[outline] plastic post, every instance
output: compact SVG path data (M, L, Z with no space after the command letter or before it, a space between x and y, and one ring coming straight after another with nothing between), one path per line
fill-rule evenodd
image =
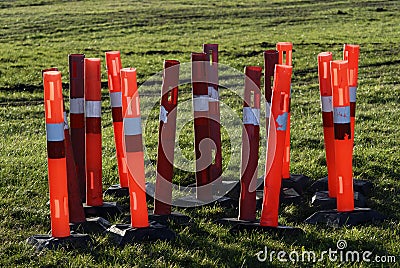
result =
M287 128L287 122L289 110L289 102L292 67L287 65L276 65L275 68L274 85L271 104L271 115L269 125L269 134L267 146L266 167L266 172L264 184L264 189L263 204L260 222L261 227L262 226L278 227L278 214L282 175L283 155L284 155L285 139Z
M220 121L220 113L219 92L218 87L219 83L218 70L218 44L203 44L203 52L207 54L208 56L207 60L208 64L207 72L206 76L208 80L209 110L209 116L210 120L209 125L210 129L209 131L211 140L215 143L216 148L213 161L210 167L210 175L209 182L213 182L220 178L222 174L222 155Z
M157 167L157 173L155 190L154 209L154 214L161 215L171 215L173 166L176 128L177 107L178 101L179 68L179 61L173 60L164 60L163 82L161 92L159 135L158 144Z
M85 117L86 121L85 136L86 172L86 186L87 190L86 197L86 204L89 206L103 206L102 187L102 147L101 124L101 75L100 73L101 63L99 58L85 58Z
M335 158L334 135L333 112L332 97L331 76L330 63L332 60L332 52L323 52L318 55L318 68L319 82L321 105L323 125L324 139L326 156L326 160L328 173L328 193L330 198L336 198L337 192L337 184L335 172Z
M334 127L335 149L335 161L337 185L337 210L341 212L350 211L354 211L354 194L353 189L352 166L353 137L351 136L350 113L350 98L348 82L348 61L331 61L331 81L332 91L333 115Z
M351 129L351 133L354 141L355 118L356 104L356 94L358 83L358 69L359 53L360 49L359 45L344 44L344 49L343 58L348 61L348 75L349 81L350 103L350 109Z
M142 228L149 226L147 206L146 202L145 181L144 156L142 138L141 116L140 114L139 93L137 87L136 68L123 68L120 72L121 79L122 99L122 106L124 142L128 168L128 181L130 197L131 227Z
M50 201L51 231L52 236L58 238L66 237L70 236L68 201L67 176L67 170L65 153L64 134L64 124L63 101L61 79L61 73L57 71L43 72L44 96L47 142L48 168L48 174Z
M260 134L260 100L261 96L260 87L262 71L262 67L254 66L247 66L245 69L245 85L243 111L243 122L244 126L242 132L242 145L241 168L241 187L239 207L239 220L252 221L256 220L256 192L257 172Z
M121 102L122 100L121 87L120 70L122 65L121 64L120 51L110 51L105 53L107 70L108 76L108 84L110 96L112 113L114 135L114 139L116 147L116 154L118 166L119 179L121 188L128 188L128 173L126 163L126 157L123 148L123 123L122 106Z
M270 115L271 111L271 102L272 90L274 73L275 69L275 65L279 63L279 54L277 50L266 50L268 51L264 51L264 77L265 101L266 101L265 106L266 112L265 110L266 132L266 138L268 138L269 120Z
M290 116L291 96L291 92L290 93L289 98L289 102L287 123L286 136L284 156L283 161L284 161L283 166L283 170L282 175L284 179L286 179L290 178ZM278 42L276 45L276 49L278 50L279 54L279 64L288 65L288 66L292 66L292 50L293 46L291 42ZM290 92L291 88L290 86Z
M206 76L208 54L204 53L191 53L192 69L192 76L193 98L194 122L195 150L196 162L196 182L197 190L196 195L199 200L206 202L212 200L213 195L212 190L209 184L210 179L210 166L212 160L209 128L210 130L209 110L208 81Z
M86 199L86 183L85 160L85 129L84 106L84 62L85 54L69 54L69 69L70 91L70 135L77 172L78 182L81 200L83 203Z

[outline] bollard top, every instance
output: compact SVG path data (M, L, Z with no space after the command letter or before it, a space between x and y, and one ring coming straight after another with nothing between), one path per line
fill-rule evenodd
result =
M336 60L331 62L331 78L332 96L333 107L342 107L350 105L349 97L348 74L348 61L340 60Z
M330 67L330 63L332 60L332 53L330 52L322 52L318 54L318 71L319 81L320 95L323 96L332 96L331 80Z

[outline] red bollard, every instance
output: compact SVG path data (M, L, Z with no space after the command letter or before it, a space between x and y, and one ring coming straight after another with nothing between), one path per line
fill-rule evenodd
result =
M220 118L220 112L219 95L218 86L219 82L218 71L218 44L203 44L203 52L208 55L207 60L208 65L206 69L206 75L208 83L209 107L209 116L210 138L215 144L216 148L212 154L214 157L213 161L210 166L210 174L209 183L213 182L216 192L221 184L220 178L222 174L222 152L221 141ZM218 180L218 182L214 181Z
M86 145L85 149L86 155L86 178L87 186L86 204L89 206L103 206L102 189L102 148L101 125L101 89L100 58L85 58L85 107L86 129L86 139L85 141Z
M67 170L65 152L63 101L61 79L61 73L56 71L43 72L46 123L47 143L48 165L49 186L50 198L51 230L51 236L59 238L70 236L68 203Z
M328 173L328 189L329 197L336 198L337 188L337 183L335 173L335 160L334 137L333 112L332 97L331 76L330 63L332 60L332 52L323 52L318 55L318 63L319 85L320 89L321 103L323 126L325 146L327 167Z
M266 175L264 185L264 194L262 212L260 221L260 225L263 226L278 227L278 213L282 173L282 168L285 144L286 133L288 124L287 123L289 109L290 87L292 71L292 67L287 65L276 65L274 80L274 87L272 95L271 114L269 125L267 150Z
M81 201L85 203L86 197L86 183L85 160L85 129L84 106L84 62L85 54L69 54L69 69L70 91L70 132L73 151L77 172L79 189L80 193Z
M142 139L142 132L140 111L139 102L139 93L137 89L136 70L135 68L123 68L120 72L121 77L122 99L122 106L125 149L127 158L128 170L128 182L130 195L131 227L141 228L149 226L147 206L146 202L145 181L144 158Z
M197 199L204 202L208 202L212 200L213 196L211 185L209 184L210 172L210 165L212 162L210 132L209 105L208 87L206 73L207 68L206 64L208 57L206 53L192 53L191 57L192 63L192 76L193 98L194 121L195 143L196 169L196 173Z
M154 214L161 215L171 215L173 166L176 128L177 107L178 101L179 68L179 61L173 60L164 60L163 82L161 91L160 118L157 161L157 172L154 203Z
M348 61L331 61L331 76L333 112L335 147L335 153L337 188L337 210L341 212L350 211L354 210L354 194L353 189L352 166L353 136L352 138L350 119L350 97L348 83Z
M243 115L243 122L244 126L242 132L242 145L241 168L241 187L239 209L239 220L250 221L256 220L256 189L258 158L259 149L260 129L259 125L260 121L260 99L261 95L260 88L262 68L257 66L249 66L245 68L245 83ZM251 191L248 189L254 189Z
M119 180L119 185L113 185L104 193L107 194L115 195L119 196L123 196L128 194L127 187L128 189L128 173L126 163L126 157L123 148L123 126L122 103L120 71L121 67L121 60L119 51L110 51L105 53L108 76L108 84L110 96L112 113L113 123L114 137L116 148L116 153L118 166Z
M284 161L282 173L283 178L286 179L290 178L290 120L291 92L290 93L289 98L289 102L287 123L288 125L286 131L286 136L284 156L283 162ZM279 64L281 64L285 65L292 66L292 50L293 46L292 43L288 42L278 42L276 45L276 49L278 50L279 54ZM291 91L291 87L290 90Z
M348 72L349 84L350 100L350 104L351 134L354 142L355 116L356 104L356 94L358 82L358 68L359 52L360 48L359 45L355 45L345 44L344 49L343 58L348 61Z
M271 104L272 90L274 73L275 69L275 65L279 63L279 54L277 50L268 50L263 52L264 58L264 84L266 103L265 101L265 106L266 112L265 110L266 128L266 136L268 139L269 120L271 109Z

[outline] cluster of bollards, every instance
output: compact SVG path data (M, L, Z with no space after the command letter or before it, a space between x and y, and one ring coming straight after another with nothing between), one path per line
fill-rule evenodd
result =
M92 244L89 233L107 233L118 246L140 241L173 240L177 235L167 226L171 220L179 224L187 224L192 220L188 216L172 211L172 202L177 207L195 207L213 204L239 208L238 218L221 218L217 223L229 225L233 234L243 230L257 230L282 233L303 233L300 228L278 225L278 212L280 203L287 202L298 204L309 183L308 176L290 174L290 122L292 59L292 42L279 42L274 50L264 51L264 82L266 111L265 116L267 149L264 178L257 179L259 156L260 131L261 81L263 68L259 66L246 66L245 70L240 181L223 181L219 88L218 59L218 44L204 44L202 53L191 53L191 80L193 97L195 162L196 166L196 186L194 191L183 197L173 199L174 154L177 116L180 62L175 60L164 60L160 108L156 184L146 183L140 107L135 68L122 68L120 52L116 51L105 52L119 180L119 185L113 185L103 194L118 197L129 197L130 217L128 223L111 225L107 220L123 214L123 210L114 202L103 202L102 165L101 104L101 62L99 58L87 58L82 54L69 54L70 104L70 125L67 120L62 92L61 73L55 68L43 70L44 99L46 124L51 226L51 235L34 235L27 240L39 249L64 247L69 248L86 247ZM318 54L318 67L324 136L328 176L314 183L309 189L316 192L311 205L324 209L309 217L306 222L312 224L326 224L335 226L354 225L385 220L384 215L363 206L372 186L369 182L353 179L352 163L359 50L359 45L344 45L344 60L333 60L330 51ZM149 214L147 207L146 194L154 198L154 212ZM211 140L216 148L201 143L207 139ZM261 218L257 220L256 209L261 207Z

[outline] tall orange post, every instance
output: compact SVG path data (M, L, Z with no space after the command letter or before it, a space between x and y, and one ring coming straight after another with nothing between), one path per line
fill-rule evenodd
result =
M108 76L108 86L110 95L112 114L114 135L114 139L116 148L116 154L118 166L119 181L119 185L114 185L109 188L105 193L114 194L119 196L127 194L128 182L128 172L126 162L126 158L125 153L123 149L123 124L122 105L121 82L120 76L121 62L120 51L110 51L105 53L107 70Z
M271 115L269 125L266 164L266 172L264 186L264 194L262 212L260 221L260 225L263 226L278 227L278 213L282 174L282 168L285 144L286 133L288 124L287 124L289 109L290 87L292 71L292 67L288 65L276 65L274 80L274 85L271 104Z
M262 71L262 68L258 66L247 66L245 69L245 84L243 110L242 148L241 157L241 187L239 207L239 220L252 221L256 220L256 195L255 186L257 179L257 174L260 132L260 100L261 96L260 87Z
M86 134L86 138L85 142L86 146L85 150L86 158L86 178L87 186L86 204L89 206L103 206L102 187L102 148L101 125L101 78L100 69L101 67L99 58L85 58L85 104Z
M360 47L357 45L345 44L344 46L343 59L348 61L348 73L349 83L350 101L350 105L351 133L354 141L355 116L356 106L356 94L358 82L358 64Z
M271 104L272 90L274 73L275 69L275 65L279 63L279 52L276 50L268 50L263 52L264 58L264 77L265 101L265 111L266 131L268 131L269 127L269 120L271 109ZM266 133L266 137L268 137L268 133Z
M289 179L290 177L290 117L291 95L291 87L290 89L289 102L287 124L286 134L285 147L283 162L283 166L282 175L284 179ZM292 66L292 51L293 47L292 43L288 42L278 42L276 45L276 49L278 50L279 54L279 64L288 65L288 66Z
M335 173L335 162L334 133L333 114L332 95L330 62L332 61L332 52L323 52L318 55L318 67L319 83L321 103L323 126L325 149L326 155L326 159L328 174L328 189L329 197L336 198L337 190L337 183Z
M48 174L49 182L50 204L51 226L51 233L53 237L61 238L70 236L68 200L67 177L67 170L65 153L64 120L63 98L62 94L61 73L57 71L43 72L44 90L45 113L46 121L47 144L48 164Z
M337 210L342 212L354 210L354 195L353 188L352 165L353 138L351 133L350 112L350 98L348 82L348 61L331 61L331 76L333 112L335 147L336 176L337 182Z
M85 54L69 54L69 70L70 92L70 129L71 141L77 172L78 182L81 200L84 203L86 199L86 182L85 159L85 128L84 105L84 62Z
M132 227L141 228L149 226L147 205L146 203L145 180L144 157L142 138L142 132L139 99L139 93L137 87L136 68L123 68L120 72L121 77L122 103L123 122L125 149L127 158L128 172L128 180L130 199L131 223Z

